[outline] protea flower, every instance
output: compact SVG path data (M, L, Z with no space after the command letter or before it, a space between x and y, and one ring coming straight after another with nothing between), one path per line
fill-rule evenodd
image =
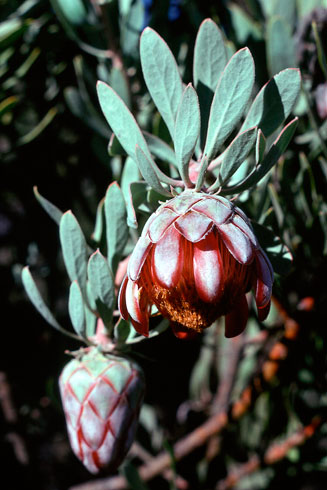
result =
M130 447L133 441L137 424L138 415L144 392L144 380L140 368L135 364L125 359L101 354L96 348L85 349L81 358L70 361L63 370L59 380L60 389L71 447L76 455L91 473L98 473L103 467L110 471L114 471L123 459Z
M147 222L129 261L127 273L120 290L119 306L122 317L130 320L138 333L148 337L149 327L149 320L153 304L163 316L169 319L175 335L181 338L189 336L191 332L201 332L212 324L218 317L225 315L225 337L234 337L244 330L248 317L248 309L246 294L250 289L254 289L259 319L264 320L269 313L273 276L273 272L270 262L258 243L248 218L240 209L221 196L188 190L160 206Z

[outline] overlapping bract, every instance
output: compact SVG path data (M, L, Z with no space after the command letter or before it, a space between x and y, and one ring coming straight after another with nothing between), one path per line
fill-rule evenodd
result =
M127 275L121 286L119 302L120 311L124 319L130 319L137 332L147 336L149 331L149 318L154 304L161 314L169 319L175 334L181 338L189 336L192 331L199 332L208 327L220 316L226 315L226 337L232 337L242 332L246 326L248 315L248 308L245 294L253 287L259 317L262 321L269 313L273 276L273 271L269 260L259 245L248 218L241 210L223 197L188 190L162 205L158 209L149 219L130 258Z
M114 471L126 455L133 441L137 425L138 415L144 392L144 381L142 372L136 364L125 359L101 354L96 348L85 349L85 354L79 359L74 359L66 365L59 379L59 384L71 447L76 455L90 472L95 474L105 467L109 471Z

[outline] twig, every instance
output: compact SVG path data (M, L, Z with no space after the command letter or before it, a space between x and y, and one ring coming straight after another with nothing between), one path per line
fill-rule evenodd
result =
M209 437L221 431L228 424L228 418L226 414L218 414L208 419L205 423L188 435L183 438L175 444L173 450L176 461L180 460L195 449L203 445ZM167 452L163 452L153 459L147 464L142 465L139 469L140 476L143 481L147 481L159 474L170 466L171 462L171 456ZM72 487L70 490L121 490L129 488L124 477L119 476L107 479L103 479Z
M228 360L227 363L227 367L220 380L217 392L212 402L211 413L212 415L226 412L230 403L230 398L234 384L239 365L239 361L242 350L244 346L245 339L245 335L244 333L230 340L227 355ZM219 435L215 433L208 441L205 459L209 462L219 453L220 448Z
M135 441L131 448L130 454L137 457L147 464L155 458L138 443ZM188 482L183 478L179 475L176 475L175 478L175 484L178 490L187 490L189 486ZM162 475L168 482L173 480L174 476L173 472L171 468L170 468L163 471Z
M272 465L283 459L291 448L301 445L309 438L313 436L316 431L324 421L323 417L317 416L312 419L310 424L301 428L281 443L272 443L266 451L262 460L256 455L251 458L248 462L236 468L232 469L226 478L218 483L215 490L228 490L237 484L242 478L251 474L258 470L263 465Z
M18 418L17 416L17 412L14 406L12 399L9 385L6 374L4 372L0 372L0 402L4 417L7 422L13 424L17 423Z
M0 403L4 416L4 418L9 425L16 425L18 422L18 418L17 411L12 399L10 387L7 378L6 373L0 371ZM21 464L26 465L29 463L29 459L24 440L19 434L13 431L11 431L6 434L5 438L10 442L13 448L14 453L17 459Z
M13 450L17 460L20 463L25 466L29 464L29 456L24 442L22 438L18 433L14 432L9 432L11 433L6 434L5 439L10 442L13 448Z
M270 348L267 362L263 363L261 371L255 374L252 380L242 393L239 399L229 405L228 409L212 416L203 424L191 433L180 440L173 447L173 452L176 461L179 461L197 448L205 444L212 436L217 435L233 420L238 420L250 407L258 396L263 390L264 383L269 382L276 374L282 360L286 357L287 352L279 346L284 345L281 338ZM163 452L147 463L143 464L139 469L140 476L143 481L147 481L161 473L171 466L171 456L167 452ZM69 490L123 490L129 487L124 477L115 476L72 487ZM287 341L296 339L299 331L299 325L295 320L290 317L277 300L274 299L275 304L284 323L285 329L284 337ZM268 362L273 364L273 366L265 364ZM222 400L224 395L220 394ZM230 390L226 389L226 393ZM277 354L282 352L282 355Z
M234 384L239 364L240 355L243 348L246 335L242 334L230 340L228 352L228 365L225 373L219 384L218 390L213 400L212 409L212 413L220 413L226 411L229 405L230 397Z

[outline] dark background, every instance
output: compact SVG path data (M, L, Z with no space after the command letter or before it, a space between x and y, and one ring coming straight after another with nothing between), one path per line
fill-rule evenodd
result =
M21 269L25 264L29 265L41 291L58 320L69 329L70 323L67 312L68 282L61 255L57 226L41 208L33 194L33 186L37 186L41 194L63 211L72 209L88 238L92 234L97 205L112 180L119 178L119 169L106 152L110 134L97 105L93 81L88 74L84 80L87 92L103 125L99 131L90 126L90 118L73 111L67 95L67 88L74 87L82 94L83 90L74 66L77 57L82 57L88 73L97 79L98 59L82 49L82 41L104 50L108 42L108 25L89 2L84 2L90 16L73 26L73 35L59 19L55 2L42 1L20 2L1 0L1 21L18 20L22 27L0 38L1 53L8 53L8 61L3 60L0 82L1 102L13 97L13 106L0 112L1 197L0 208L0 260L2 292L2 351L0 368L1 434L0 457L3 481L8 478L10 488L63 489L93 479L70 451L57 385L58 376L68 358L64 351L79 348L77 342L63 336L48 326L27 299L20 280ZM266 447L278 437L288 435L294 421L307 425L317 413L324 418L326 409L326 265L327 156L323 141L326 137L327 101L316 101L317 86L327 83L317 57L316 43L312 29L312 19L316 20L322 41L326 43L327 21L326 9L317 9L302 17L298 11L290 31L295 47L296 61L307 84L308 101L302 112L299 125L283 166L274 181L282 214L279 220L274 203L268 225L282 236L289 236L294 259L289 275L277 277L274 293L285 309L300 325L300 335L287 345L289 354L280 369L277 382L264 387L264 409L254 406L247 419L229 427L221 440L221 452L208 466L202 483L196 470L196 464L206 456L204 448L197 450L179 464L178 471L190 484L190 488L215 489L215 483L226 475L229 462L243 463L255 452L262 455ZM147 383L146 403L154 410L163 440L172 443L205 421L210 409L196 410L190 401L189 384L191 374L201 351L201 339L181 344L169 330L158 338L145 343L135 349L135 355L144 369ZM160 2L154 7L145 9L143 23L150 23L166 40L176 56L182 43L188 46L184 66L184 82L191 79L192 49L199 24L205 17L212 17L238 49L248 44L254 57L257 71L256 86L261 87L272 74L267 62L266 28L268 20L259 1L234 3L252 22L252 27L241 37L229 2L200 2L195 0L182 2L170 19L168 2ZM244 480L240 488L273 489L288 485L305 490L327 488L326 430L323 425L311 440L276 465L257 473L258 480ZM145 92L136 49L126 49L122 56L129 74L134 112L138 115L140 98ZM123 42L120 28L117 2L110 2L109 38L119 51ZM151 453L163 448L154 448L149 432L140 424L139 439ZM244 435L244 427L259 424L257 440L251 444ZM299 301L309 296L314 306L308 311L299 310ZM149 488L169 488L169 484L160 477L149 483ZM38 53L36 59L23 74L19 70L32 53ZM51 110L57 113L43 129L37 126ZM180 406L191 406L181 421L176 416ZM154 109L144 122L153 130ZM267 354L264 349L253 356L254 361ZM259 26L262 35L254 36L253 26ZM214 392L217 375L208 381ZM132 32L140 32L139 26L128 25Z

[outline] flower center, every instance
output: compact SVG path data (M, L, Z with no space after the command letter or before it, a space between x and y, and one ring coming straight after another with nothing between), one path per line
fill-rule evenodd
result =
M214 322L217 318L230 312L242 295L250 289L253 270L253 265L244 265L235 260L224 244L218 233L214 231L217 241L217 245L222 259L221 292L219 298L213 302L206 302L199 298L196 288L193 267L193 244L182 236L183 256L183 266L180 278L174 287L166 288L159 284L153 272L153 263L154 247L150 253L143 267L139 285L143 287L149 300L156 305L160 313L171 321L200 333Z

